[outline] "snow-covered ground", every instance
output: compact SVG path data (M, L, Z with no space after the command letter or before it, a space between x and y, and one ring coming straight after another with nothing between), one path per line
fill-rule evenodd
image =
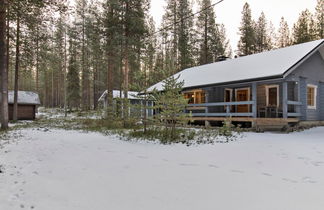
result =
M233 143L197 146L173 145L164 145L140 142L125 142L111 136L104 136L98 133L83 133L78 131L50 130L25 129L8 141L2 141L0 148L0 165L2 165L0 176L0 210L29 209L54 210L183 210L322 210L324 206L324 128L315 128L301 133L285 134L263 133L265 134L246 133L243 138Z

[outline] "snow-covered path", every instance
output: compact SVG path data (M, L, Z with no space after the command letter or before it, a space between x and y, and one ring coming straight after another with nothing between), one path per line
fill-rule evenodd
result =
M194 210L304 210L322 210L324 206L324 128L316 128L302 133L284 134L267 134L246 133L245 137L233 143L187 147L183 145L160 145L151 143L127 142L121 141L111 137L95 133L84 133L76 131L52 130L46 132L30 129L21 131L23 138L0 149L0 165L4 165L4 173L0 173L0 210L28 209L51 210Z

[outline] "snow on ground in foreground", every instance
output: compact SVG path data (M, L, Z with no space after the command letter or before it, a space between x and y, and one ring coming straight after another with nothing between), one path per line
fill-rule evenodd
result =
M0 173L0 210L25 209L56 210L167 210L213 210L217 209L236 210L322 210L324 205L324 128L316 128L301 133L285 134L267 133L263 134L247 133L244 138L233 143L187 147L183 145L163 145L147 143L124 142L111 137L95 133L84 133L76 131L52 130L48 132L32 129L22 131L23 138L0 149L0 164L4 164L4 173Z

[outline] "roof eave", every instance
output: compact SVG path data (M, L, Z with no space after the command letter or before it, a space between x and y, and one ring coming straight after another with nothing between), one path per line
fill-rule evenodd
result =
M192 86L183 88L183 90L194 89L205 88L215 86L221 86L232 85L245 83L249 83L268 80L283 79L283 74L279 74L281 75L276 75L264 77L254 78L242 80L233 81L218 83L208 84L204 85Z
M314 54L323 46L324 46L324 41L322 41L322 42L307 54L302 58L298 61L292 66L287 70L284 72L283 77L285 78L289 75L297 68L306 60Z

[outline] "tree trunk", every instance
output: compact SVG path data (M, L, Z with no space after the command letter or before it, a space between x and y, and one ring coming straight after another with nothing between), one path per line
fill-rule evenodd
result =
M123 77L124 77L123 84L124 97L123 104L123 111L124 127L127 119L129 115L128 97L129 79L129 45L128 41L129 37L129 27L126 22L125 31L125 47L124 60L125 58ZM130 3L126 2L126 16L129 15L129 4Z
M1 129L8 129L8 71L7 60L6 39L6 29L8 27L8 24L6 28L6 17L7 17L6 13L7 5L7 0L0 0L0 62L1 84L1 114Z
M67 44L66 31L66 27L64 30L64 109L65 117L67 117Z
M110 53L109 51L108 56L108 63L107 80L107 111L108 117L111 113L109 112L112 111L113 107L113 73L114 65L113 61L114 59L111 51Z
M37 29L36 45L36 91L39 92L39 25L37 25L36 31Z
M19 5L19 1L18 4L17 14L16 33L16 61L15 66L14 91L14 98L13 117L13 121L17 121L18 117L18 90L19 72L20 53L20 16Z

